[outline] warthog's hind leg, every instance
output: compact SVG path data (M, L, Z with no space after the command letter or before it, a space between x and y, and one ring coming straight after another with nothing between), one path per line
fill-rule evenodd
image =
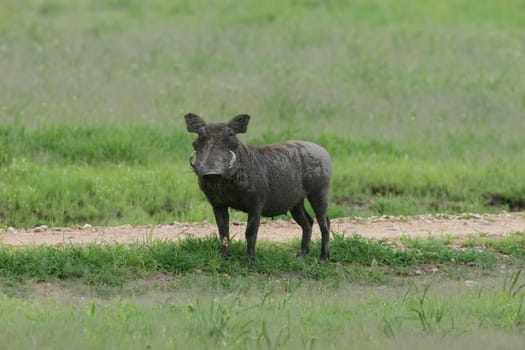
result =
M329 244L330 236L330 222L327 215L328 199L327 192L322 193L310 195L309 194L308 199L316 215L317 220L321 231L322 238L320 260L329 260L330 258Z
M306 210L304 206L304 200L298 204L290 210L290 212L295 221L300 225L302 229L302 233L301 250L298 256L303 256L309 254L310 249L310 245L312 230L313 220Z
M248 218L246 230L245 234L247 243L247 257L249 261L254 261L256 253L255 252L255 248L260 221L261 213L260 209L257 210L253 210L248 213Z

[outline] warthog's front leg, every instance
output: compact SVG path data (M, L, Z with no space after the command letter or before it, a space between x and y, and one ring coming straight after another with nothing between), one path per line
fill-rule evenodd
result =
M219 232L219 236L221 244L221 252L223 256L227 257L231 255L230 246L229 247L230 242L229 231L229 215L227 207L213 207L214 213L216 220Z
M258 230L260 222L261 212L259 209L248 212L248 218L246 232L245 234L247 243L247 256L248 260L254 260L256 255L255 251L255 247L256 243Z

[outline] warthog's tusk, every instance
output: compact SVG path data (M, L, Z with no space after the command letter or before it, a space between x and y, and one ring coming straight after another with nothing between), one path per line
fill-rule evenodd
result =
M196 153L197 152L193 151L190 156L189 159L190 164L193 168L195 166L195 162L194 157L196 154Z
M230 150L229 152L231 153L232 157L229 163L229 168L227 169L231 169L234 165L236 161L236 154L232 151Z

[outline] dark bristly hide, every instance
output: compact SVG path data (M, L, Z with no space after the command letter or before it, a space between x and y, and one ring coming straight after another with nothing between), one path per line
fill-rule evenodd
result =
M226 256L230 255L229 240L229 207L248 213L248 219L246 231L247 255L249 259L255 259L255 245L261 216L273 217L289 212L302 229L301 255L309 254L313 220L303 205L306 197L314 210L322 235L321 260L329 260L329 240L330 224L327 214L328 198L331 175L331 161L328 152L322 147L314 143L303 141L288 141L261 147L256 147L243 144L235 135L247 132L247 127L250 117L244 114L235 117L227 123L207 123L197 115L190 113L185 116L187 131L199 134L193 144L195 153L190 159L191 166L198 177L199 186L212 206L220 235L222 253Z

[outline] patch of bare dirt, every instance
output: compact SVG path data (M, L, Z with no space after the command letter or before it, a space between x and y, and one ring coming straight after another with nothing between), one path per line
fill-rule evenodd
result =
M388 216L365 218L355 217L339 218L331 220L331 228L334 233L345 235L359 234L364 237L380 239L395 239L404 236L413 237L442 236L446 235L457 236L465 236L471 234L487 234L491 236L498 236L518 232L525 232L525 212L514 212L512 213L488 214L437 215L401 216ZM52 228L40 227L29 229L14 229L0 230L0 242L9 245L51 245L95 243L99 244L130 243L142 243L157 240L175 241L191 237L203 237L217 234L217 226L206 222L198 223L174 223L167 225L147 226L135 226L127 225L116 227L102 227L87 225L80 227L56 227ZM258 239L282 242L301 237L301 228L292 221L275 220L277 221L262 221L258 235ZM244 239L245 222L232 222L230 229L230 234L233 239ZM319 227L315 224L312 236L314 240L320 237Z

